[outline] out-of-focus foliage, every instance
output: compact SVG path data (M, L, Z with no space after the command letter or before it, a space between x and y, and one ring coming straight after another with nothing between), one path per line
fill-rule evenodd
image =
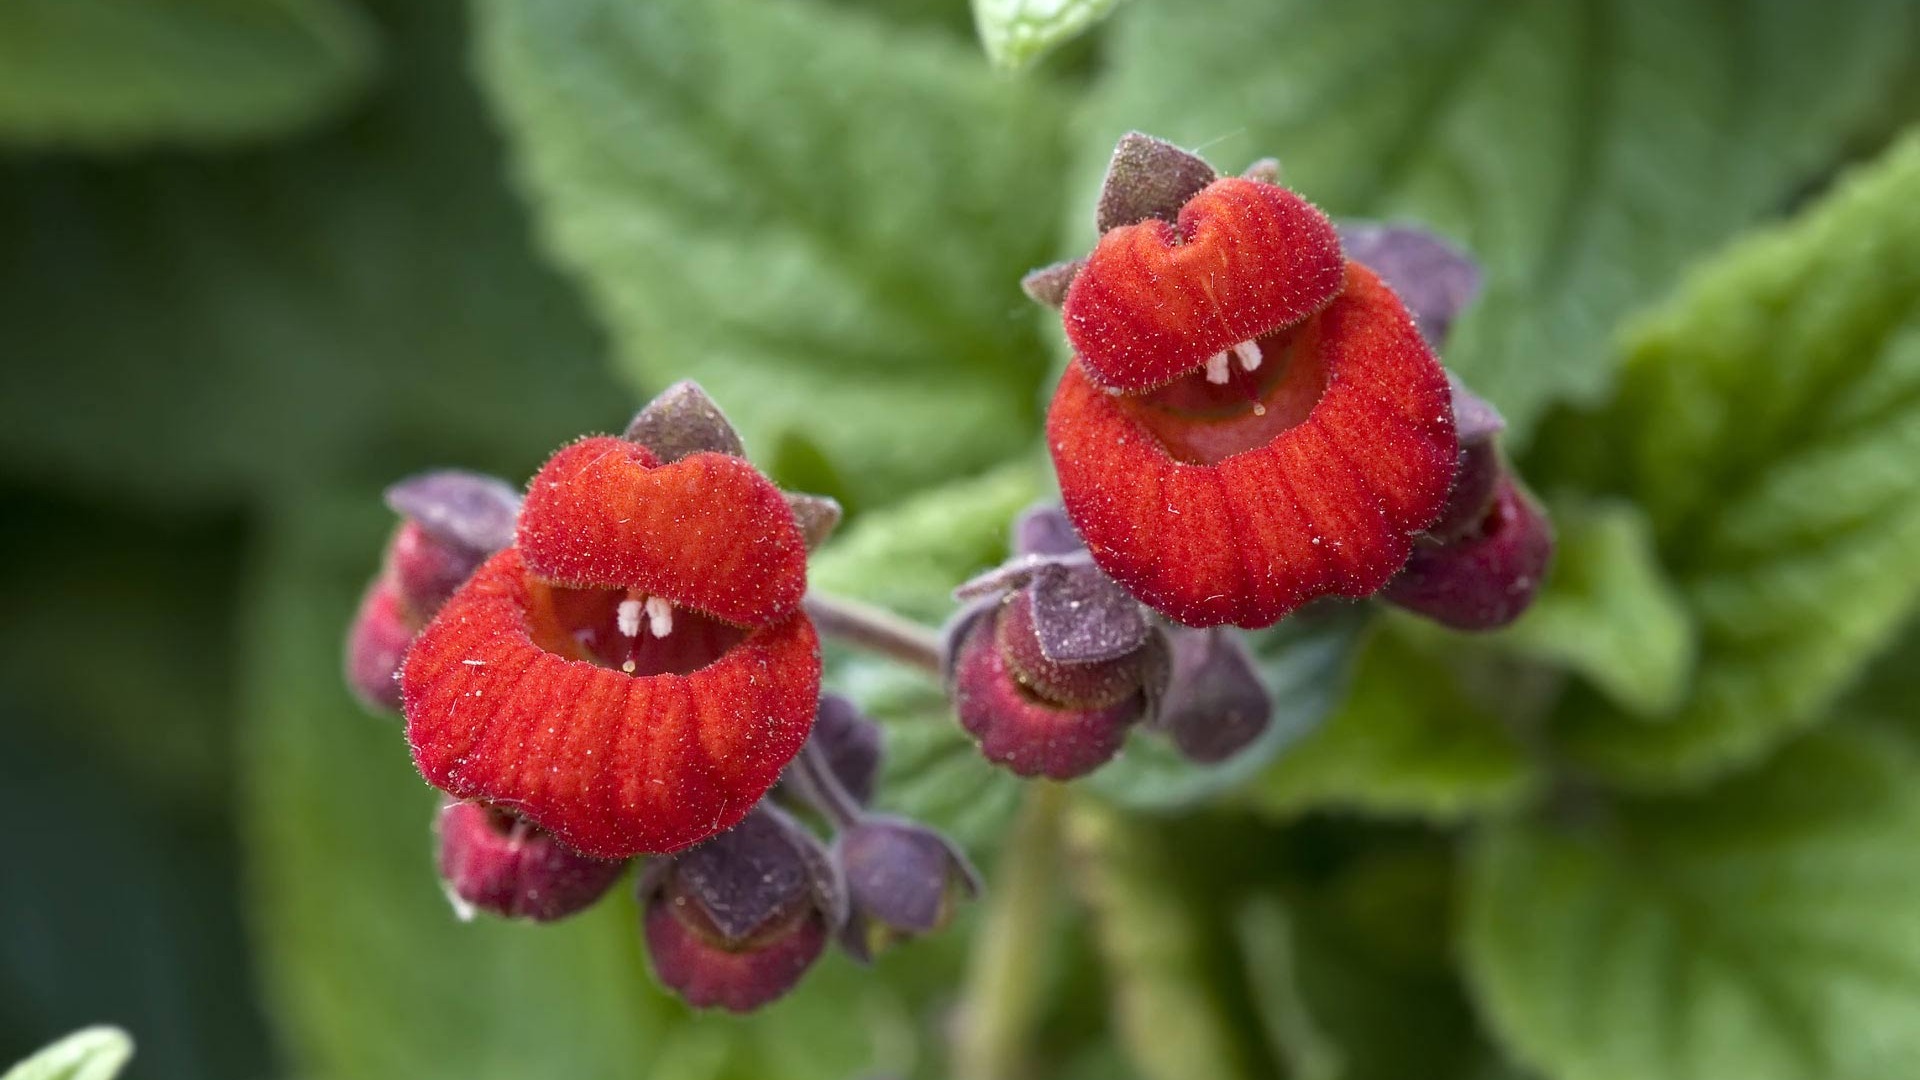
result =
M1080 34L1111 13L1120 0L973 0L974 17L983 47L996 66L1016 69L1028 65L1052 49Z
M774 468L862 506L900 496L915 485L976 471L1021 449L1032 435L1045 359L1035 313L1016 287L1021 272L1047 259L1063 183L1063 101L1042 84L997 80L964 44L810 0L659 0L488 0L482 3L485 71L517 144L554 250L577 272L613 331L623 364L641 386L697 374Z
M132 1056L134 1044L124 1031L110 1027L93 1027L76 1032L47 1047L9 1069L0 1080L113 1080Z
M363 88L374 73L376 50L374 31L357 9L335 0L11 0L0 7L0 141L37 146L122 150L154 144L218 142L275 136L328 115Z

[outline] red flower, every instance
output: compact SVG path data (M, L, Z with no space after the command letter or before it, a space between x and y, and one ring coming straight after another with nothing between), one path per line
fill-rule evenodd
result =
M1308 236L1308 255L1258 251L1217 256L1217 278L1145 273L1118 285L1100 281L1116 263L1102 256L1115 236L1130 249L1137 243L1115 228L1073 282L1066 312L1071 336L1076 294L1127 298L1153 333L1115 332L1068 369L1049 410L1048 437L1066 509L1101 568L1145 603L1187 625L1267 626L1318 595L1365 597L1379 590L1407 561L1414 535L1434 522L1447 501L1458 453L1447 377L1397 298L1370 270L1349 261L1337 296L1314 312L1324 288L1317 230L1271 225L1261 208L1250 225L1191 235L1233 237L1228 246L1286 245ZM1299 272L1301 280L1241 282L1234 274L1265 275ZM1194 206L1229 184L1222 180L1202 191L1179 215L1184 227ZM1122 396L1095 381L1129 389L1165 382L1149 392ZM1196 303L1195 290L1220 303L1217 308Z
M738 457L704 451L664 464L647 448L618 438L584 438L556 454L531 483L515 545L485 563L413 643L401 677L413 760L428 780L459 799L484 799L510 808L582 853L606 859L679 850L738 823L764 794L806 739L815 712L821 674L817 636L798 606L805 590L805 546L794 514L773 484Z

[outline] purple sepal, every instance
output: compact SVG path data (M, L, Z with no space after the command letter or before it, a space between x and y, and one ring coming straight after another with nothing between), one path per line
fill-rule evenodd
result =
M516 490L505 481L483 474L463 470L447 469L421 473L393 484L385 492L385 503L396 513L415 522L437 539L489 555L512 543L521 500Z
M1345 255L1373 270L1394 290L1413 316L1420 333L1435 350L1441 347L1455 318L1478 295L1482 278L1478 264L1466 253L1432 233L1417 227L1348 220L1337 225Z

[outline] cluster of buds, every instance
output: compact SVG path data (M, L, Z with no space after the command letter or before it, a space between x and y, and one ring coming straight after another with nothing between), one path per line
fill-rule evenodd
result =
M1200 157L1137 132L1120 140L1096 211L1101 240L1088 257L1034 271L1023 283L1030 297L1059 309L1074 355L1048 410L1048 438L1067 513L1100 569L1148 607L1186 627L1265 627L1317 598L1377 596L1460 629L1487 629L1516 619L1537 589L1553 547L1550 526L1498 454L1499 415L1445 372L1433 350L1479 281L1470 261L1418 230L1358 225L1341 230L1309 202L1277 183L1278 166L1267 160L1238 177L1220 177Z
M830 534L840 515L832 500L783 492L745 461L737 434L698 386L682 382L651 402L620 437L584 437L555 454L532 479L524 501L503 481L464 473L433 473L395 485L387 500L403 518L347 640L348 682L371 708L403 710L415 765L446 797L436 823L439 875L456 911L547 922L579 912L603 897L637 858L646 944L661 982L696 1006L749 1010L781 996L835 938L863 962L889 942L937 930L977 882L954 846L924 826L867 814L880 759L879 729L840 697L821 694L819 640L802 606L807 551ZM776 801L805 805L835 830L831 850Z

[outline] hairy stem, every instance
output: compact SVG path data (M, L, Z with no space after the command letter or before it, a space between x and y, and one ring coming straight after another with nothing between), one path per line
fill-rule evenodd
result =
M936 676L941 674L942 645L939 632L883 608L855 600L810 591L802 604L821 634L918 668Z
M795 760L795 768L786 775L795 784L803 798L828 819L836 831L850 827L860 819L863 813L860 806L839 781L819 744L809 738Z
M1046 967L1054 934L1053 915L1059 893L1060 822L1067 795L1065 787L1042 781L1028 785L1020 820L1001 855L980 926L974 936L952 1066L954 1080L1016 1080L1026 1074L1028 1052L1046 1000Z

